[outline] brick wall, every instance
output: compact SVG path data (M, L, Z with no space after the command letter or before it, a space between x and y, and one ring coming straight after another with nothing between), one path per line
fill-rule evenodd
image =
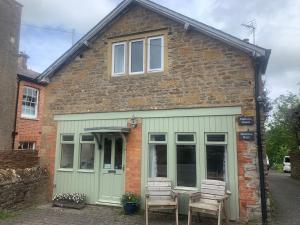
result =
M290 152L291 162L291 175L292 177L300 180L300 151L292 151L294 152Z
M30 207L32 207L32 204L43 203L47 201L45 191L48 185L48 175L45 169L37 168L17 169L18 170L10 169L5 169L7 170L0 169L0 209L20 209Z
M17 81L16 77L17 65L17 56L19 44L19 38L21 15L22 6L15 1L7 0L0 0L0 29L1 33L0 38L0 149L8 149L12 148L12 134L14 130L15 114L15 109L17 86L16 87Z
M127 192L131 192L135 193L139 195L141 192L140 187L141 189L141 163L142 141L142 122L138 123L136 128L131 129L131 131L128 135L127 137L126 156L126 160L125 181L125 191ZM130 127L130 124L127 125Z
M39 163L38 151L22 150L11 150L9 151L0 151L0 169L19 169L30 168L38 165Z
M15 137L15 148L18 148L20 142L26 141L30 141L35 142L35 147L38 151L40 148L41 139L41 135L42 129L41 131L42 123L42 118L44 107L44 86L29 82L21 80L19 85L19 89L18 104L17 113L16 130L17 134ZM38 111L37 118L35 119L22 118L21 114L22 112L22 106L23 90L25 86L34 88L39 90L38 103Z
M49 173L53 173L53 166L55 154L56 123L52 120L55 114L83 113L94 112L103 112L181 108L203 107L242 106L242 115L255 117L254 86L254 68L250 57L242 52L193 30L185 31L184 26L139 6L133 6L109 26L105 31L89 44L89 48L83 52L82 56L73 59L57 72L45 90L45 109L42 132L41 159L51 168ZM131 76L111 77L110 66L110 44L114 38L144 32L162 32L165 36L166 67L165 72ZM255 142L249 143L238 143L239 175L241 218L246 220L251 217L255 217L260 205L259 201L258 174ZM141 191L126 184L127 190ZM255 126L251 126L249 130L255 130ZM129 166L128 172L132 172ZM238 131L243 129L237 127Z

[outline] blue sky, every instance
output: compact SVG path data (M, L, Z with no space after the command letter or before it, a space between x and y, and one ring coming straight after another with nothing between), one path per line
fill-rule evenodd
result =
M300 70L300 1L296 0L274 0L270 1L258 0L247 1L233 0L189 0L188 2L180 0L153 0L156 2L188 16L241 38L253 38L241 24L255 19L257 25L256 36L256 43L261 46L267 48L271 48L272 52L267 72L265 76L266 83L272 99L289 91L299 94ZM75 40L77 40L97 23L114 8L117 4L121 2L120 0L44 0L19 0L23 7L20 47L20 51L25 51L30 57L28 64L31 69L41 72L45 69L56 59L72 46L72 29L76 30Z

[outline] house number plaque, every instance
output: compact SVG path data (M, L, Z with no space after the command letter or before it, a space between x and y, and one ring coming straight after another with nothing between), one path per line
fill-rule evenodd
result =
M239 117L239 125L253 125L254 123L254 117Z
M254 139L254 132L239 132L239 139L243 141L253 141Z

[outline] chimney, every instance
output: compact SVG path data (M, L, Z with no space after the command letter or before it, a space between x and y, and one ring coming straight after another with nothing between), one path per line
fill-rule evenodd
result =
M18 66L23 69L27 69L27 61L29 57L26 53L21 51L18 55Z

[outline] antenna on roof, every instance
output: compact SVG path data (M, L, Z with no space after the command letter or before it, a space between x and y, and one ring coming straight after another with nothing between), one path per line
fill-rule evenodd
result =
M253 44L255 44L255 35L256 29L257 23L256 25L256 21L255 19L250 21L246 24L240 24L243 26L249 31L249 35L251 35L252 33L253 37Z

